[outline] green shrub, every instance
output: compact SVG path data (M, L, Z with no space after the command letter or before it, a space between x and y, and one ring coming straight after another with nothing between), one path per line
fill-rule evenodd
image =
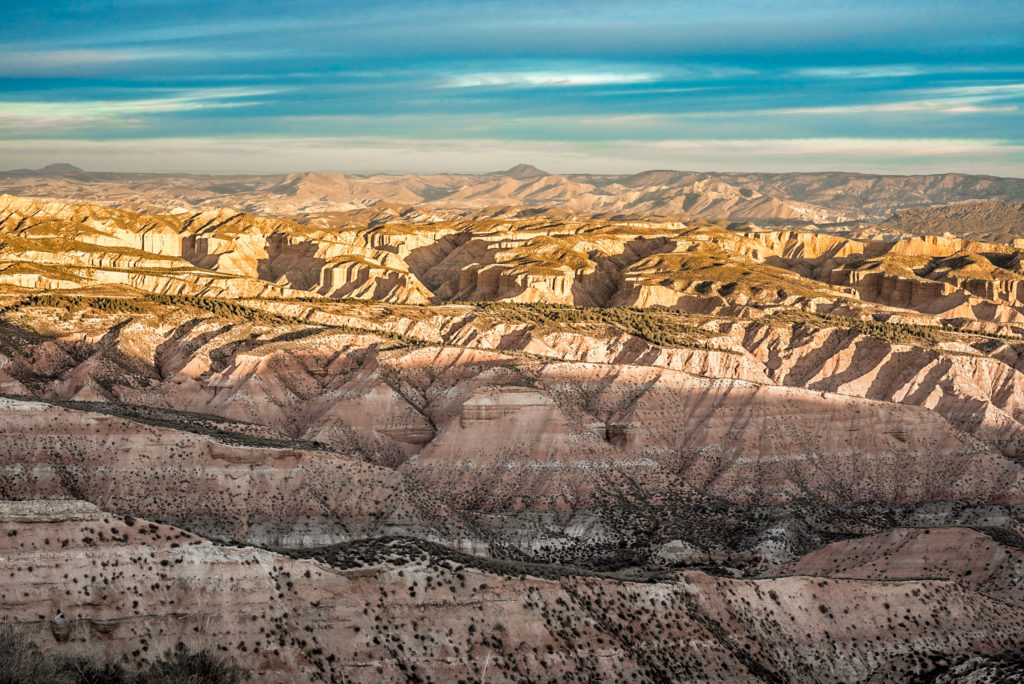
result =
M541 302L535 303L487 302L477 305L481 311L506 321L558 327L568 324L600 324L625 332L660 346L670 346L706 348L708 333L700 328L686 323L680 313L669 309L649 309L618 307L581 307Z
M850 317L821 314L820 316L825 322L849 329L884 340L891 343L909 343L917 341L936 342L940 340L941 328L921 325L872 320L864 320Z

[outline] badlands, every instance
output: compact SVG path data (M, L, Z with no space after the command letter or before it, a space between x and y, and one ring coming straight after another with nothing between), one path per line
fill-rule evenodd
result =
M231 658L260 681L495 681L988 682L1024 678L1024 180L959 175L906 177L845 174L697 174L657 171L629 176L555 176L526 165L483 176L202 176L93 173L57 166L0 174L0 468L0 615L52 657L111 659L142 668L179 643Z

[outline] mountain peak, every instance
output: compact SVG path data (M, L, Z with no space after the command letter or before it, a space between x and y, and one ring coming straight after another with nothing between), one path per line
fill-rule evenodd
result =
M531 165L527 164L519 164L504 171L497 172L497 175L501 175L523 180L524 179L535 178L550 175L550 174Z
M45 173L61 174L82 173L82 169L71 164L67 163L54 163L43 167L38 171Z

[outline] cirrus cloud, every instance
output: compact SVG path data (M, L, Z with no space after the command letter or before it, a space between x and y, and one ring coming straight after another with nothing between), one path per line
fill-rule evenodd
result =
M653 82L659 78L656 74L646 73L583 72L533 71L522 72L497 72L468 74L451 77L442 82L440 88L494 88L509 87L516 88L577 87L632 84Z

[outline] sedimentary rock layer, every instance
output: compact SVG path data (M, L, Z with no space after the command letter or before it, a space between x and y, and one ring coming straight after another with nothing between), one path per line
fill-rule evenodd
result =
M255 548L216 545L177 528L107 513L81 501L0 502L0 607L47 650L70 654L125 655L129 661L147 661L178 642L228 652L264 681L378 681L382 679L587 681L594 677L615 679L737 681L895 680L927 673L939 659L998 652L1019 645L1020 615L1008 612L1001 601L943 574L899 581L836 579L808 576L736 581L691 571L645 583L567 573L551 579L525 574L515 564L483 563L434 548L402 542L324 549L300 560ZM907 653L928 653L927 658L907 657Z

